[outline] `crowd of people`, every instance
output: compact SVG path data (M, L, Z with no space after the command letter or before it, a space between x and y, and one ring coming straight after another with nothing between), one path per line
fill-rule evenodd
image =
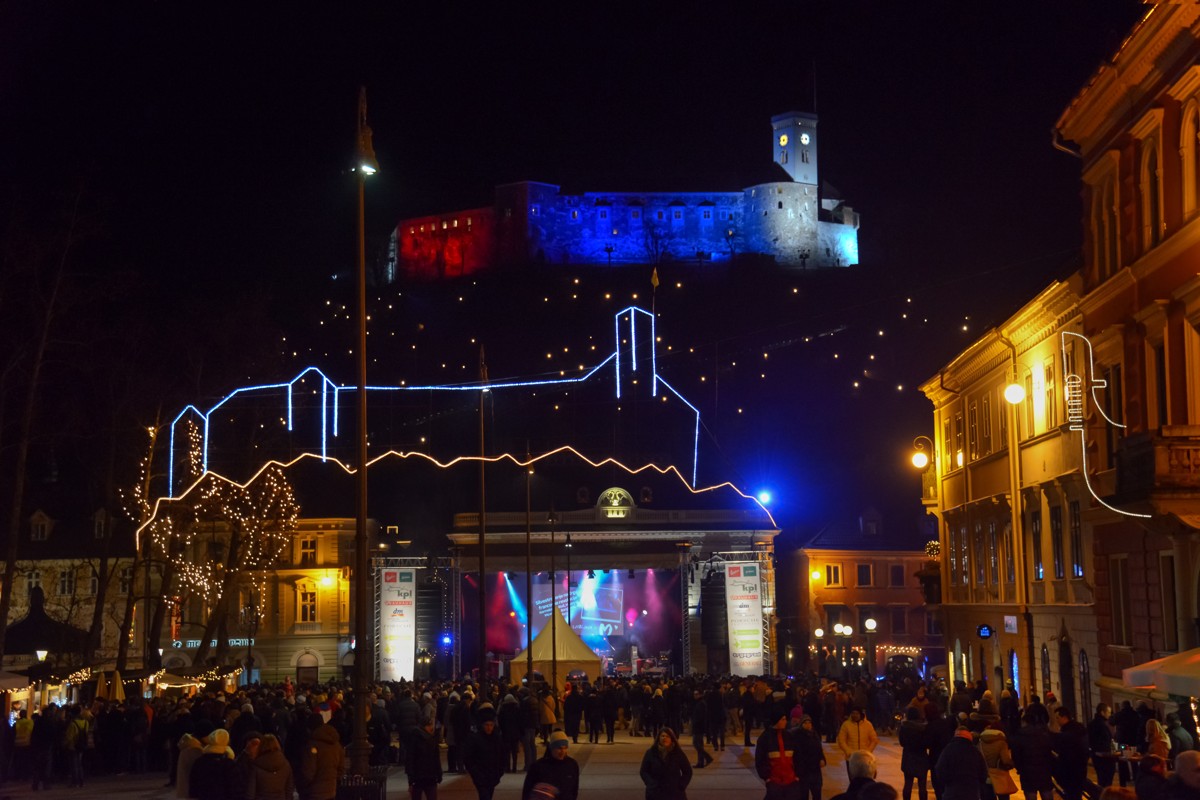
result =
M707 767L729 741L753 749L753 763L769 800L822 800L828 757L835 747L844 758L848 787L836 800L911 800L914 787L919 799L976 800L1005 800L1019 790L1030 800L1084 800L1200 800L1200 763L1194 719L1187 707L1160 720L1148 704L1099 705L1086 725L1050 694L1022 703L1011 685L1002 689L998 701L984 683L948 692L943 682L904 678L837 682L812 675L793 679L693 676L681 679L626 677L566 683L562 692L498 681L424 681L373 686L365 707L371 765L382 768L402 767L412 799L435 799L445 774L466 773L481 800L489 800L506 773L523 773L522 800L577 800L581 768L569 752L583 735L590 744L612 744L617 736L647 739L639 770L648 800L684 800L695 770ZM32 715L20 708L0 731L0 779L29 781L35 790L57 782L78 787L97 774L159 771L178 798L205 800L333 800L345 773L355 714L351 689L340 682L298 688L289 681L233 691L202 690L193 696L94 702L60 708L49 704ZM881 736L895 733L901 752L901 786L880 782L875 754ZM693 758L680 735L689 734Z

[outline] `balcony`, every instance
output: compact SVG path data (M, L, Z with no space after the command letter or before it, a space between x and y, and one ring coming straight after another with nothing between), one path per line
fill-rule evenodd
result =
M922 503L927 507L936 507L938 503L938 477L937 470L932 467L921 472L922 492Z
M1116 484L1115 502L1119 505L1144 505L1152 502L1159 513L1175 513L1181 516L1200 514L1200 426L1163 426L1158 434L1146 433L1129 436L1122 441L1117 453Z

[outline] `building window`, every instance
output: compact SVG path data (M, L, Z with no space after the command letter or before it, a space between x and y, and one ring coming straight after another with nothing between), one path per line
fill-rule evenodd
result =
M711 209L702 209L702 218L705 220L711 220Z
M31 595L34 588L41 588L42 575L39 570L32 570L26 575L27 595Z
M1160 169L1157 146L1148 146L1143 159L1141 181L1143 224L1143 242L1145 250L1151 249L1160 242L1162 228L1160 198Z
M925 632L927 636L936 637L942 636L942 631L938 617L935 613L926 610L924 614L925 618Z
M810 162L810 155L808 149L801 150L801 157L802 163L806 163L806 164Z
M1072 578L1083 578L1084 574L1081 514L1080 502L1072 499L1069 504L1070 544L1071 550Z
M955 466L961 468L964 464L964 437L965 433L964 429L962 413L956 413L954 419L954 431L955 443L954 447L955 453Z
M1055 390L1055 362L1053 356L1044 362L1044 389L1045 423L1047 432L1056 426L1057 415L1056 411L1058 399Z
M1107 385L1104 396L1104 411L1107 419L1119 424L1123 422L1122 372L1121 365L1117 364L1104 370L1104 377ZM1116 467L1116 453L1124 428L1113 424L1104 424L1106 443L1106 467L1110 469Z
M318 607L317 602L317 593L315 585L304 583L297 586L297 620L302 623L314 623L319 621L317 614Z
M1015 559L1012 534L1012 525L1005 525L1004 538L1005 568L1006 582L1010 584L1015 583Z
M673 220L682 220L682 210L677 209L672 212Z
M44 520L36 520L31 523L31 541L45 541L48 537L48 523Z
M998 584L999 580L998 558L999 546L997 525L995 521L991 519L988 523L988 559L990 571L990 583L994 585Z
M1032 438L1035 434L1034 393L1034 386L1032 374L1025 376L1025 423L1024 438Z
M94 517L94 538L98 540L104 539L107 531L107 520L106 516L102 511Z
M981 522L975 522L974 538L976 575L976 585L981 587L987 584L987 576L986 571L987 561L985 557L985 553L984 530Z
M1033 580L1039 581L1044 579L1044 567L1042 551L1042 526L1040 510L1031 511L1031 526L1033 569Z
M890 615L891 633L894 635L905 635L908 633L907 626L907 613L908 609L905 607L894 607L890 609Z
M1153 346L1154 380L1157 420L1157 426L1169 425L1167 394L1167 383L1165 353L1165 345L1162 341Z
M981 451L982 455L990 455L992 451L991 438L991 425L990 398L985 395L981 401Z
M953 434L950 417L947 415L943 420L942 440L945 453L945 460L946 464L952 464L953 442L952 438Z
M632 209L630 213L631 219L635 220L639 220L641 217L641 209Z
M1197 207L1197 137L1200 132L1198 125L1198 107L1193 99L1185 108L1180 135L1180 149L1182 173L1182 205L1185 216L1194 213Z
M1127 646L1131 643L1131 629L1132 607L1129 589L1128 568L1128 559L1123 555L1110 557L1109 567L1110 597L1112 615L1113 641L1114 645Z
M788 154L786 150L780 151L780 164L788 164Z
M1009 405L1001 398L997 405L998 410L997 419L997 434L996 450L1003 450L1007 448Z
M949 564L949 575L950 585L954 586L958 585L958 555L956 529L952 525L947 525L947 556Z
M840 565L834 564L826 564L825 570L826 572L826 585L829 587L840 587L843 585L841 576Z
M903 564L890 565L889 572L889 583L890 587L897 588L905 587L905 568Z
M873 585L873 565L869 564L856 564L856 585L862 587L869 587Z
M131 592L133 576L133 571L132 567L123 567L120 572L118 593L127 595Z
M570 219L573 221L578 221L580 217L578 209L573 209L570 213Z
M1173 553L1165 553L1160 556L1159 580L1161 591L1163 638L1164 650L1173 651L1178 650L1179 643L1178 634L1178 610L1176 601L1175 560Z
M969 551L970 547L966 525L961 525L959 533L961 580L962 586L968 586L970 579L970 562Z
M661 221L665 220L665 212L661 211L656 211L656 220Z
M76 577L73 569L65 568L59 573L59 578L58 595L65 597L73 597L75 593L76 583Z
M1056 505L1050 507L1051 542L1052 550L1052 561L1054 578L1060 580L1065 577L1065 565L1064 561L1062 511L1061 506Z
M608 216L608 211L605 209L601 209L599 212L599 218L602 220L607 220Z
M979 458L980 454L979 448L977 404L971 403L968 410L968 445L969 459L973 461Z
M317 541L316 537L306 537L300 540L300 566L315 566L317 563Z

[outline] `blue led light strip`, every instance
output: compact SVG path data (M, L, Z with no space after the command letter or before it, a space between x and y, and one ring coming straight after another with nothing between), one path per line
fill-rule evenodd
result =
M403 386L368 386L367 391L388 392L421 391L475 391L580 384L588 381L610 363L614 362L616 399L621 399L621 345L620 330L623 317L627 314L630 328L630 351L631 371L637 370L636 337L637 314L651 318L651 361L652 367L651 396L656 397L659 381L695 413L691 486L695 485L698 469L698 451L700 416L698 409L665 381L657 372L657 341L655 316L639 306L630 306L614 314L614 351L602 361L578 377L537 380L511 380L485 384L479 383ZM186 406L170 424L168 479L168 494L174 494L175 426L190 410L202 421L202 468L207 473L209 461L210 425L213 414L236 396L282 389L286 392L286 427L289 432L294 431L294 402L295 386L311 372L321 378L321 435L320 458L328 458L329 417L332 412L332 436L339 437L340 393L357 391L356 387L337 385L317 367L309 366L290 381L241 387L229 393L204 413L194 405ZM332 389L332 409L330 409L330 389Z

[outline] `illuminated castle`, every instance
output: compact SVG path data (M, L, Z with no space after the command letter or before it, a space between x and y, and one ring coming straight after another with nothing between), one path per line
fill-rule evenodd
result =
M557 185L526 181L496 186L493 205L403 220L393 233L391 254L396 271L409 277L432 278L465 276L490 267L534 263L559 264L642 264L669 261L725 261L747 255L774 259L780 266L792 268L842 267L858 264L858 214L838 198L821 196L818 180L817 116L790 111L771 118L773 166L768 180L738 191L561 194Z

